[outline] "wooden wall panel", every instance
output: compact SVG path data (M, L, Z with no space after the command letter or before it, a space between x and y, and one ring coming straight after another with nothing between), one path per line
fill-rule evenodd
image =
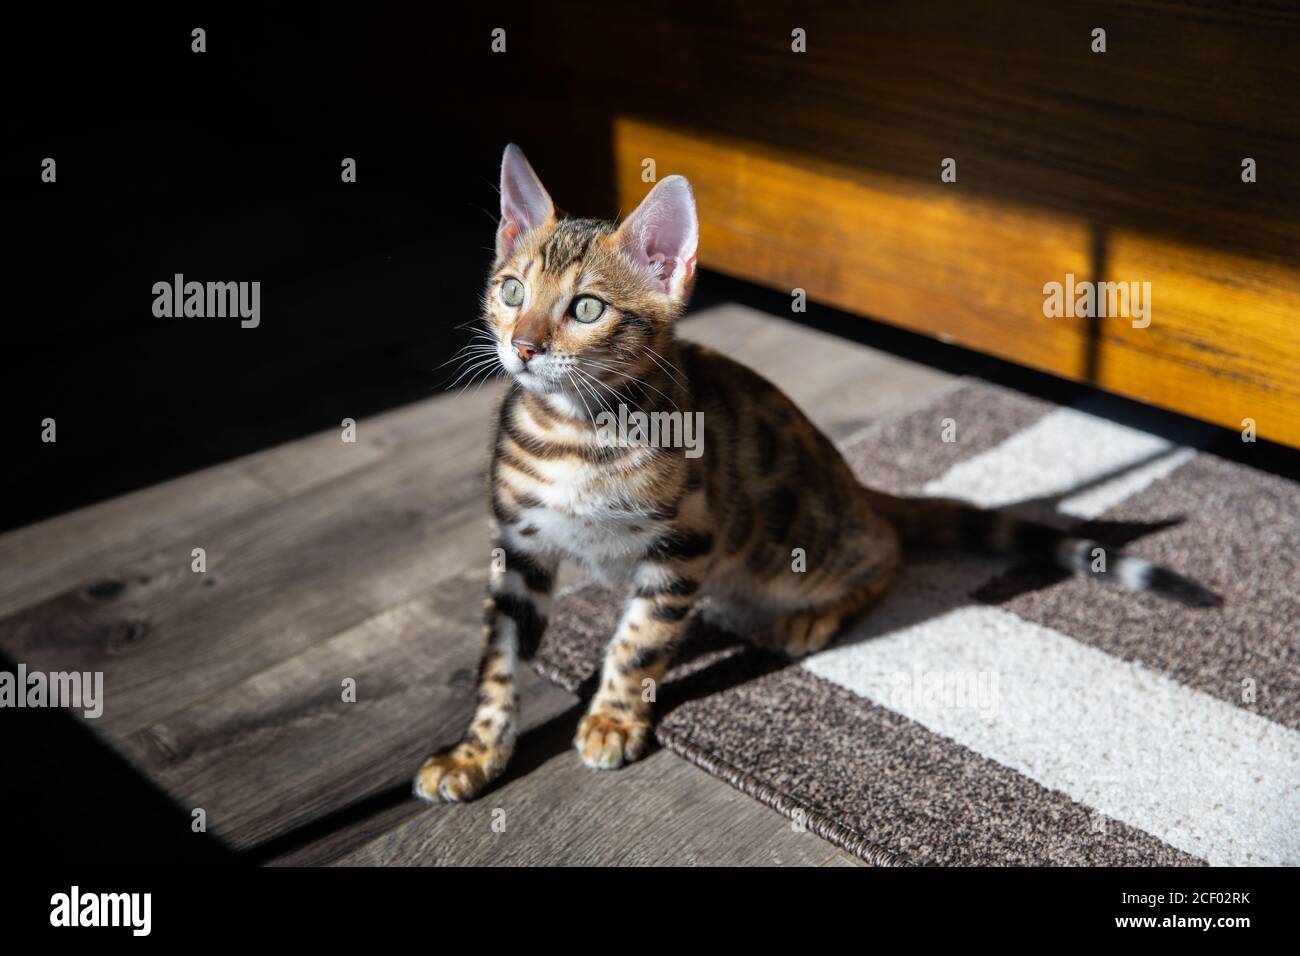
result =
M1148 329L1135 329L1128 323L1101 323L1100 363L1094 381L1100 387L1239 430L1244 418L1254 419L1261 437L1300 448L1300 270L1238 255L1173 242L1124 231L1109 237L1105 269L1107 275L1141 277L1153 283L1153 321Z
M658 177L682 172L695 186L701 214L701 263L711 268L785 291L803 287L811 298L1031 366L1235 429L1250 417L1262 438L1300 446L1300 272L1290 265L1124 228L1103 228L1079 215L1020 204L950 184L930 183L867 168L850 167L759 143L621 116L613 122L615 180L620 207L630 211L650 187L641 178L643 158L654 158ZM1069 274L1081 281L1151 282L1151 323L1136 329L1129 318L1046 317L1043 286Z

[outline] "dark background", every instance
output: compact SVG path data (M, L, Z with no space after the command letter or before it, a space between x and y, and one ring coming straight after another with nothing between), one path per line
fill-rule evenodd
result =
M103 15L53 13L7 24L6 82L11 283L2 345L6 432L13 436L0 527L19 525L437 392L452 369L438 367L469 338L459 326L474 318L493 239L500 151L510 137L527 139L529 124L512 116L510 90L533 81L523 56L494 56L489 49L491 26L510 16L432 8L415 19L357 6L346 13L283 16L218 8ZM152 317L152 285L179 273L198 281L262 281L261 326L243 330L237 319ZM57 420L58 443L40 444L40 421ZM192 54L190 30L207 29L207 53ZM56 158L58 183L40 182L40 162ZM341 183L341 160L357 159L358 182Z

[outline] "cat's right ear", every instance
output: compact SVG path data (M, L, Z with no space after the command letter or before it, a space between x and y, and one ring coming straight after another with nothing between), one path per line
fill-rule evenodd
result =
M508 257L522 235L553 220L556 214L551 199L520 148L511 142L505 149L502 162L500 186L501 216L497 233L496 247L498 262Z

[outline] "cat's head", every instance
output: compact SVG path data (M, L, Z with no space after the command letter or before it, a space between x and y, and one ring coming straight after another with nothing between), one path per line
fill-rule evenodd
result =
M485 295L485 321L500 363L523 387L540 394L563 393L578 397L604 394L598 381L614 387L655 376L674 323L685 306L695 277L698 224L692 189L682 176L670 176L657 183L635 211L620 224L558 216L550 197L520 149L512 144L505 148L501 172L501 216L496 238L496 257Z

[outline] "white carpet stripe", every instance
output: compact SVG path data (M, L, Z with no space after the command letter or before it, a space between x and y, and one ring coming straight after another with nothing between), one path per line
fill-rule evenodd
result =
M1028 499L1065 495L1057 509L1074 517L1089 518L1097 516L1189 460L1196 453L1154 435L1068 408L1054 410L995 448L954 465L944 476L925 485L925 494L961 498L986 507L1000 507ZM1070 492L1098 480L1098 485Z
M1300 734L1132 663L1128 663L1001 609L976 605L941 611L944 596L934 594L935 575L917 566L863 625L867 640L839 645L804 662L809 671L921 723L931 730L1104 813L1142 829L1176 847L1217 864L1300 864ZM959 463L925 490L993 506L1045 496L1062 496L1073 515L1093 517L1142 489L1195 454L1157 437L1073 410L1054 411L991 451ZM969 586L947 567L935 570L949 586ZM1076 494L1070 491L1113 471L1122 473Z
M1165 477L1196 456L1197 452L1194 448L1174 447L1163 453L1157 458L1096 486L1062 498L1056 507L1059 512L1076 518L1087 519L1098 517L1131 496L1138 493L1159 479Z
M1300 734L998 608L969 606L890 630L886 619L870 622L871 631L884 636L832 648L805 661L807 669L1030 778L1214 864L1300 865ZM913 622L934 605L923 593L901 591L879 608L882 617Z

